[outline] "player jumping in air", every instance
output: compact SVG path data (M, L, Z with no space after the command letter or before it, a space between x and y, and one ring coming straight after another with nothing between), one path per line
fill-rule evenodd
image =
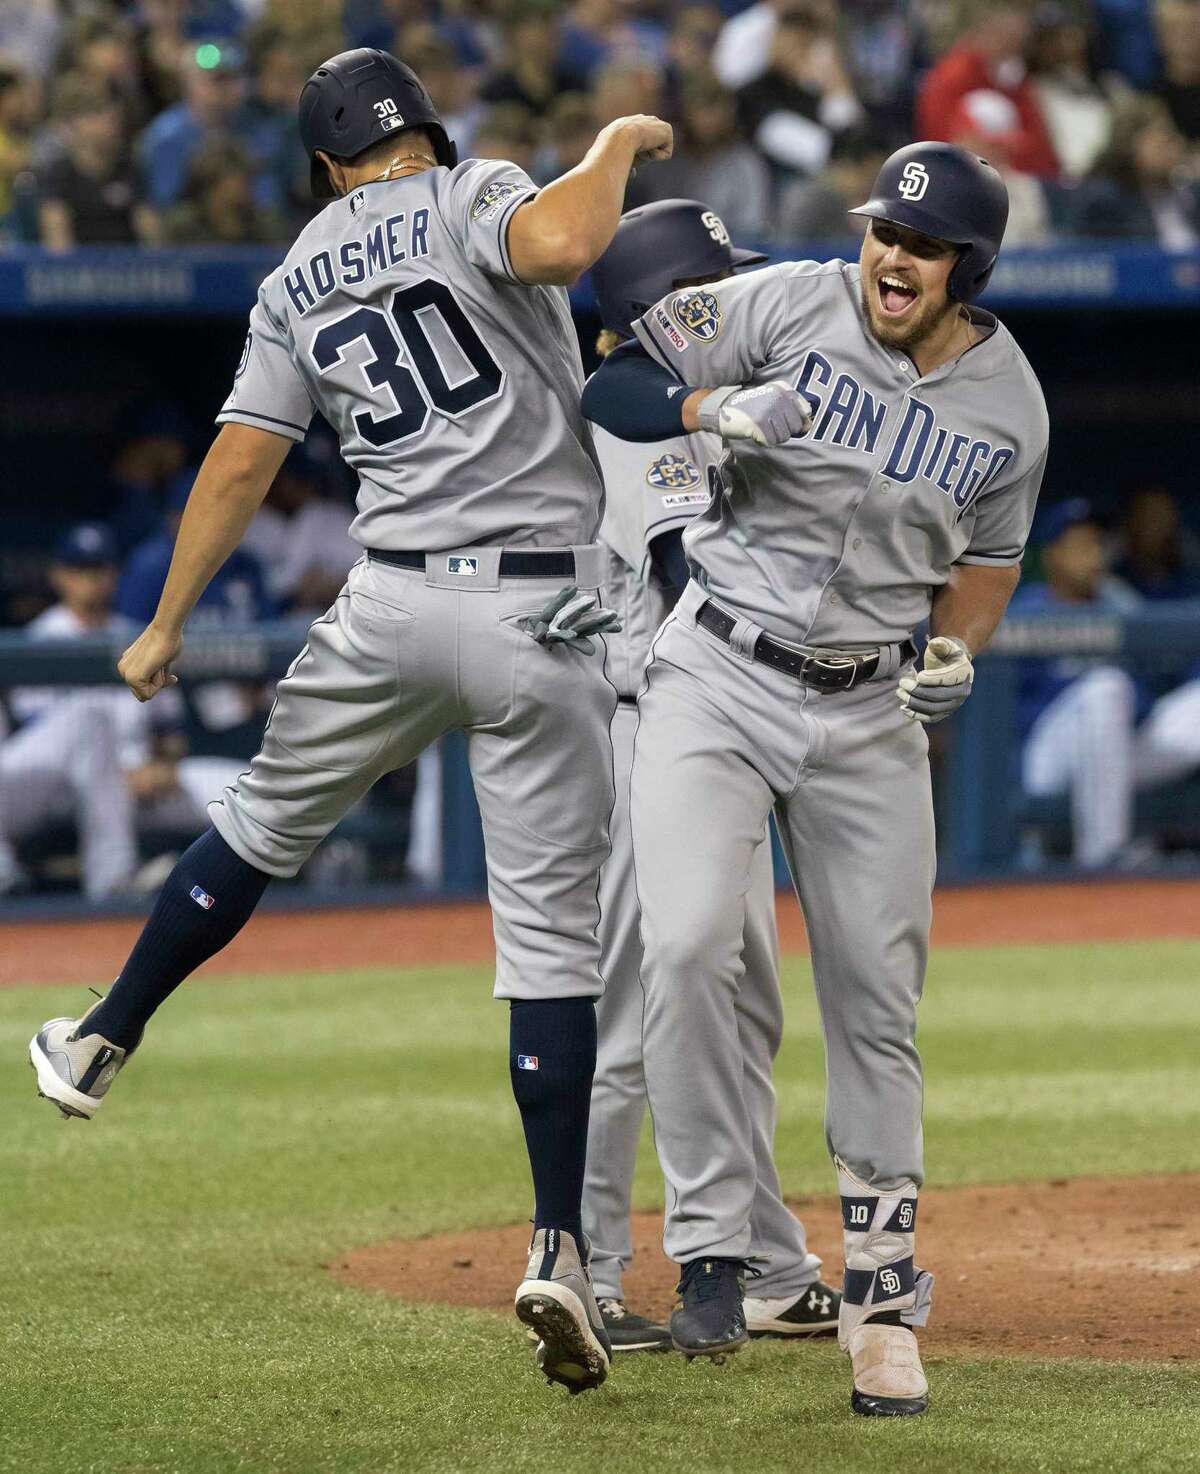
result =
M353 534L365 553L281 683L258 757L211 808L212 827L178 862L115 986L81 1019L50 1020L30 1044L40 1091L71 1115L90 1117L139 1042L150 1015L183 979L242 929L273 876L290 877L371 784L450 730L464 730L485 832L497 956L496 996L511 1001L510 1068L535 1183L535 1233L516 1312L539 1335L538 1362L548 1377L578 1392L605 1380L610 1350L588 1278L580 1208L600 983L597 886L613 795L609 726L616 700L589 638L615 622L596 597L605 562L596 538L603 492L578 402L583 374L565 290L612 238L632 166L671 153L671 128L654 117L621 118L602 130L582 164L541 192L510 162L461 163L419 78L387 53L361 48L328 60L304 86L298 109L316 196L332 201L301 233L281 266L263 283L219 432L196 479L156 617L120 660L122 677L142 701L171 683L186 620L209 581L239 542L286 454L318 409L339 434L343 456L360 476Z

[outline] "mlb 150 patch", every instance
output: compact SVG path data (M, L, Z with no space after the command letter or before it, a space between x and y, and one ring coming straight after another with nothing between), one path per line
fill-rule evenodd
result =
M686 350L688 346L686 339L674 325L669 316L659 307L655 307L654 311L656 320L663 333L676 351L682 352ZM671 390L669 394L675 392Z
M717 337L721 329L722 317L719 301L713 293L702 290L693 290L681 293L673 299L671 306L672 315L681 328L700 341L709 342Z
M471 218L475 220L491 220L505 203L514 195L523 192L524 188L521 184L509 181L497 181L486 186L476 197L471 209Z
M646 476L647 483L657 489L667 491L685 490L699 484L701 480L700 472L689 459L674 453L667 453L658 457L649 467Z
M710 497L708 492L701 490L671 493L665 493L661 499L665 508L672 508L690 506L703 506L708 504Z

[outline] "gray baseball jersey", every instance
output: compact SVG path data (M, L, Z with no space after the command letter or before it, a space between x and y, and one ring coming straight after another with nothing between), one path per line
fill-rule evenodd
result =
M633 325L644 347L690 386L749 384L784 378L809 400L815 421L810 435L770 449L739 441L723 470L728 490L687 532L686 548L712 595L783 638L819 646L871 645L902 640L928 615L933 589L946 582L954 564L1013 565L1021 560L1046 460L1048 421L1038 381L1011 335L991 314L973 307L972 320L987 336L972 349L923 377L903 351L886 348L870 333L861 304L859 266L837 262L791 262L666 297Z
M537 192L527 174L508 162L469 161L457 167L369 183L329 205L310 223L260 290L235 382L217 421L243 423L301 440L318 408L339 435L343 456L359 475L358 512L350 533L363 546L394 550L427 550L503 543L563 547L594 542L603 499L587 425L578 406L583 372L565 290L519 284L506 250L506 233L513 211Z
M699 433L655 444L625 442L597 428L594 441L606 489L605 513L599 536L610 552L604 601L621 614L622 631L606 636L608 674L622 697L635 697L653 636L669 611L669 604L650 573L650 543L659 535L685 526L710 502L719 484L718 465L725 451L718 436Z

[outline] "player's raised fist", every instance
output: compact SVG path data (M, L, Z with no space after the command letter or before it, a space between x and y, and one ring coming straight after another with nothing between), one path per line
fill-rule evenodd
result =
M136 641L126 649L118 663L118 672L140 702L147 702L165 687L177 684L178 678L170 672L170 665L177 657L182 647L182 636L162 631L151 624Z
M806 435L813 425L808 401L783 380L774 380L767 383L748 387L728 386L713 390L701 401L698 411L699 428L719 434L725 440L746 439L762 446L777 446L794 437Z
M634 164L670 158L673 150L673 131L670 124L653 115L633 115L615 120L608 128L626 135L634 149Z

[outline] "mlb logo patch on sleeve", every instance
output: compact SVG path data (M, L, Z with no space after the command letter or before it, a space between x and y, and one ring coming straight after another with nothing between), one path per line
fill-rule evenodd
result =
M533 1056L520 1054L517 1060L518 1069L530 1071L537 1071L539 1068L539 1061L537 1056Z
M215 904L215 899L205 891L198 885L192 888L190 892L190 897L200 906L206 910L212 909Z

